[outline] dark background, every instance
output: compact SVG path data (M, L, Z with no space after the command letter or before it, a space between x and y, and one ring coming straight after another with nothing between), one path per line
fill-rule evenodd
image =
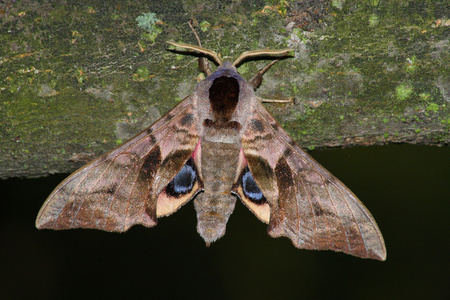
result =
M34 298L62 299L147 298L190 298L331 299L448 299L449 292L450 152L450 148L404 145L325 150L310 152L314 157L355 192L375 217L384 236L388 253L386 262L367 260L329 251L310 251L296 249L287 238L272 239L266 234L265 227L238 201L235 212L230 219L225 237L207 248L196 232L196 216L191 202L174 215L161 219L157 227L149 229L137 225L123 235L92 230L38 231L34 226L35 218L40 207L53 189L67 175L57 175L39 179L13 179L0 181L0 299Z

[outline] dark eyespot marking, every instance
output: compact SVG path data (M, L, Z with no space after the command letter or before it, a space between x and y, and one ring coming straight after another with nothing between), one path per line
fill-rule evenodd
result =
M287 158L288 157L292 154L292 149L290 148L286 148L283 153L283 157Z
M107 188L106 193L112 195L116 192L117 188L117 184L115 184Z
M241 179L241 183L244 194L249 200L256 204L263 204L267 201L254 179L248 167L249 166L246 166L243 171Z
M254 130L258 132L263 132L264 130L264 126L261 121L256 119L252 119L251 121L251 125L253 129Z
M210 119L205 119L203 123L203 124L205 127L209 127L214 125L214 121Z
M157 140L154 135L150 135L151 143L151 145L153 145L157 143Z
M181 120L181 122L180 120L181 125L186 126L190 126L192 124L193 120L194 119L193 114L186 114Z
M151 129L150 127L146 129L146 134L150 137L151 143L151 145L153 145L157 143L157 141L155 137L152 133L153 132L152 127Z
M278 131L280 127L280 125L276 122L272 123L271 122L271 127L276 131Z
M313 203L314 215L316 216L320 216L324 215L324 211L322 209L319 204L315 203Z
M228 123L228 127L239 131L241 128L242 127L240 123L236 121L232 121Z
M166 193L171 196L178 197L187 194L191 192L197 179L197 171L194 162L192 158L190 158L183 167L173 179L169 183L166 187Z
M169 113L169 114L166 115L166 121L169 121L175 116L173 115Z
M209 97L212 109L217 119L230 120L231 116L235 110L238 102L240 89L238 81L232 77L222 76L215 79L214 80L209 90Z

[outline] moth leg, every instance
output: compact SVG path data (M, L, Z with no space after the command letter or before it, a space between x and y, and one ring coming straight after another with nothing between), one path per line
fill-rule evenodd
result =
M207 77L212 74L208 60L204 57L199 57L198 62L200 72L205 73L203 74ZM192 20L191 19L188 23L189 26L193 32L196 39L198 43L199 47L202 47L200 39L197 33L192 24Z
M265 72L273 65L279 61L281 59L277 59L268 64L267 66L257 72L248 82L253 88L255 90L259 87L262 82L262 77ZM293 97L288 98L290 99L268 99L258 98L258 100L262 103L293 103L295 102Z
M255 90L261 85L262 81L262 77L265 72L273 65L279 61L279 59L277 59L268 64L267 66L257 72L248 82L253 88Z

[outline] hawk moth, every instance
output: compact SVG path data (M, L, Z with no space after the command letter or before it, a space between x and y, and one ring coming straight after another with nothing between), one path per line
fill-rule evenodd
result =
M170 43L175 46L194 51L215 61L219 66L212 75L205 66L205 57L199 57L199 63L207 77L197 85L194 92L152 125L122 145L98 158L76 171L55 188L43 205L36 220L36 227L52 229L89 228L115 232L124 232L137 223L151 228L157 224L157 218L172 214L193 198L198 221L197 231L208 245L224 235L226 225L238 198L263 222L268 224L268 234L273 237L287 236L297 248L339 251L359 257L386 260L386 251L383 238L377 225L370 213L350 190L306 153L281 127L260 102L254 91L261 83L262 75L276 60L259 72L248 82L239 75L235 67L244 60L258 56L286 56L292 49L251 51L243 54L233 63L223 62L215 52L197 46L175 43Z

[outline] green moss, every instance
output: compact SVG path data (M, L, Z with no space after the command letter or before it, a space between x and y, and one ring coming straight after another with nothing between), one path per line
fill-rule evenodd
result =
M428 101L430 100L432 96L431 95L430 93L420 93L419 96L422 100L427 102Z
M79 84L83 84L83 82L87 79L87 75L82 68L78 68L74 73L74 75L77 80Z
M401 84L396 87L396 91L395 89L397 99L402 100L402 101L408 99L411 95L413 91L413 88L402 84Z
M140 77L148 77L150 74L150 72L147 67L143 66L142 66L137 69L137 75Z
M204 32L208 31L208 30L211 26L211 24L207 21L205 20L201 22L200 25L201 30Z
M340 9L342 9L344 6L345 1L343 0L332 0L331 2L334 7Z
M151 74L149 69L145 66L139 66L135 74L134 73L132 79L135 81L146 81L156 76Z
M251 65L243 63L245 64L241 64L238 68L238 72L242 75L249 73L250 67L250 66Z
M441 120L441 123L446 125L450 125L450 116L446 118Z
M410 58L407 58L406 61L407 61L405 67L406 72L410 73L414 73L418 68L417 61L417 59L415 55Z
M435 103L430 103L426 108L427 111L437 112L439 109L439 105Z
M369 26L372 26L373 27L379 24L379 19L377 15L376 14L372 14L369 18Z

